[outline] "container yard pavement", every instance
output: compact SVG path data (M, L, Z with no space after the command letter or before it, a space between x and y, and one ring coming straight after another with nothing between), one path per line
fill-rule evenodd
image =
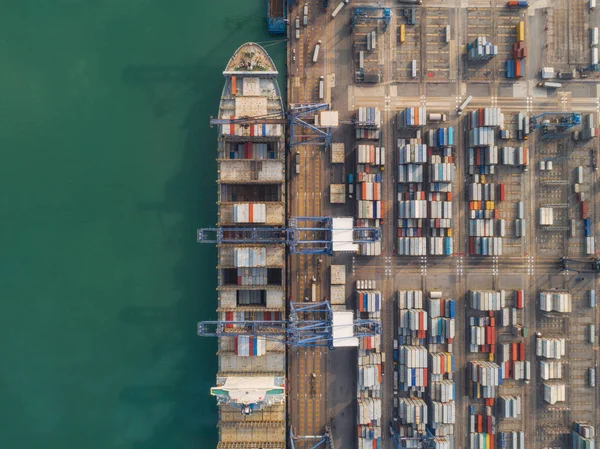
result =
M573 421L587 421L598 427L598 391L587 387L586 369L597 362L598 343L587 342L588 324L598 323L597 311L585 305L585 291L597 288L597 273L563 272L560 257L591 261L584 253L582 230L570 235L570 218L579 216L581 207L573 192L574 170L583 165L586 180L581 184L587 195L593 235L598 233L595 157L599 139L574 142L569 135L553 140L542 139L539 131L532 131L527 142L509 138L507 145L528 147L528 171L514 168L497 173L495 182L506 184L506 198L498 207L500 218L508 221L503 254L490 257L469 255L467 184L469 180L465 119L456 115L457 107L471 94L473 98L466 112L489 107L500 107L509 129L516 129L515 115L520 112L528 116L548 112L600 113L597 73L565 83L557 92L537 87L540 67L549 65L563 71L575 69L589 61L589 46L578 44L578 39L588 42L588 34L570 30L599 25L598 12L589 12L585 0L535 2L527 9L507 9L504 1L424 1L417 13L417 24L409 27L399 4L390 0L379 2L393 11L387 33L380 24L361 25L355 34L349 29L354 3L344 6L333 20L330 15L338 2L332 0L325 12L322 0L308 1L309 21L296 40L294 27L290 26L288 55L296 54L296 61L288 60L288 103L330 102L342 121L351 121L359 107L377 107L382 115L380 146L387 147L382 196L385 213L382 225L382 254L376 257L341 254L333 256L295 256L290 257L290 297L301 302L309 293L312 277L318 278L318 299L329 296L328 267L332 264L346 265L346 308L356 311L354 281L373 278L382 294L382 347L387 355L382 385L382 447L391 447L387 424L396 416L393 405L393 341L397 324L395 296L398 290L443 291L444 297L456 299L456 337L454 342L456 397L455 447L470 447L468 406L476 403L468 398L467 361L487 360L487 354L469 353L470 333L469 318L481 315L466 305L468 290L524 291L525 305L518 313L518 322L529 329L529 337L516 339L506 329L498 330L498 342L523 341L526 361L531 363L531 382L509 381L502 387L501 394L522 396L522 420L496 419L496 432L525 431L526 448L564 446ZM396 245L396 114L405 108L422 106L431 112L447 114L455 132L456 175L453 186L453 252L452 256L398 256ZM356 447L356 349L291 349L289 356L289 419L296 435L320 435L330 425L335 447ZM301 174L297 175L288 164L290 216L354 216L355 197L343 205L329 203L329 183L347 184L347 174L356 173L354 127L344 124L333 131L332 141L345 143L346 161L341 167L330 164L329 150L309 145L292 148L287 155L301 152ZM552 406L544 403L534 333L567 336L566 401ZM373 85L354 83L358 54L356 47L376 28L379 47L364 62L381 74L381 82ZM518 21L525 21L525 43L528 50L523 79L506 79L504 67L516 37ZM573 311L566 315L539 311L539 291L568 290L573 296ZM483 35L500 48L497 56L488 62L469 63L465 58L466 44ZM514 231L517 203L524 202L527 235L518 238ZM538 217L540 206L554 208L556 225L541 227ZM292 26L304 1L292 5L290 18ZM317 40L323 41L317 64L311 61ZM418 78L410 78L409 62L417 59ZM539 171L540 161L553 160L553 171ZM322 75L326 81L323 101L319 99L318 81ZM446 23L451 25L451 42L443 44ZM406 41L400 44L397 31L405 23ZM298 439L296 448L310 447ZM551 4L547 14L542 6Z

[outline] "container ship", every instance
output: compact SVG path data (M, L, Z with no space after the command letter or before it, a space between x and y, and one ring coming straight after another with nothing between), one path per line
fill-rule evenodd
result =
M271 58L261 46L255 43L245 43L233 54L224 72L225 84L220 101L219 118L228 121L219 126L218 155L218 225L227 234L227 228L284 227L286 222L285 199L285 132L283 124L248 123L248 117L283 117L284 107L277 80L278 72ZM259 449L286 449L286 405L285 384L286 354L285 335L267 337L240 333L239 324L230 323L224 325L224 332L233 335L220 337L218 344L218 371L215 388L210 389L218 404L219 449ZM218 244L218 313L220 321L272 321L285 319L285 265L286 249L284 244L228 243ZM235 122L244 117L245 123Z

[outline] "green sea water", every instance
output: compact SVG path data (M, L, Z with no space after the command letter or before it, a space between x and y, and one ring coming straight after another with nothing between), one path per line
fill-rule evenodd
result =
M196 321L216 317L216 249L195 244L195 228L216 223L216 131L208 126L209 116L217 112L225 64L235 49L245 41L272 41L266 30L265 0L178 0L120 0L6 0L0 3L0 254L0 294L3 307L0 316L0 447L4 449L147 449L210 448L217 444L216 405L208 393L216 374L216 341L198 339L195 333ZM281 71L284 67L284 45L267 47Z

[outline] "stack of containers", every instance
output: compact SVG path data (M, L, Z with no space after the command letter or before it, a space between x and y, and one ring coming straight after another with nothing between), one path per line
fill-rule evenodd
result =
M496 342L496 334L495 317L470 317L470 331L471 335L470 352L476 353L477 352L490 353L494 351Z
M454 447L455 401L455 385L452 377L455 370L455 362L453 352L453 341L455 334L455 300L443 298L443 291L429 291L428 308L431 319L428 335L429 349L429 364L430 386L428 390L430 418L430 431L437 437L445 437Z
M552 405L558 402L562 402L566 401L566 385L563 383L558 383L554 382L550 383L546 381L543 385L543 392L544 400L548 403Z
M427 342L431 345L448 345L448 351L452 353L452 346L455 333L455 301L451 299L435 298L430 298L428 304L428 308L430 320L428 338Z
M508 432L499 432L499 438L500 448L522 449L526 449L525 444L525 436L524 432L520 431L512 431Z
M429 158L429 182L430 192L428 195L430 214L430 218L429 223L431 232L429 253L433 255L453 255L453 247L452 230L453 226L452 203L452 186L455 176L455 170L454 159L451 153L452 149L446 146L441 150L442 154L438 155L431 154Z
M379 227L384 215L384 209L382 199L382 173L385 163L385 148L367 144L359 144L356 151L357 157L356 189L357 213L357 227ZM381 241L359 243L359 255L376 256L381 255ZM379 124L379 118L375 118L374 123L371 118L371 113L374 108L359 108L359 121L367 117L366 121L360 122L363 126L371 126L375 123ZM364 110L361 116L360 110Z
M234 337L234 351L237 356L244 357L261 356L266 353L266 341L264 337L248 336L243 335L239 335Z
M501 308L500 321L500 326L506 327L507 326L513 325L513 326L518 324L517 315L517 308L511 308L503 307Z
M595 430L593 426L588 424L583 423L575 422L571 433L572 449L595 449Z
M380 136L381 115L379 109L374 107L359 107L356 117L356 139L360 140L364 139L369 140L378 140Z
M269 159L275 159L277 155L275 151L269 151L268 144L266 143L260 143L246 142L237 144L229 153L229 159L252 159L256 160Z
M520 396L499 396L499 402L500 414L502 418L519 418L522 412L522 405Z
M563 372L562 365L562 361L550 360L540 360L540 377L544 380L562 379Z
M357 306L358 310L361 315L367 314L369 319L380 319L381 303L381 292L376 290L357 290Z
M555 359L559 360L566 355L566 340L563 338L548 338L538 337L536 340L536 355L540 357L544 357L550 359Z
M283 134L283 126L279 124L254 124L256 125L239 124L230 123L221 126L221 135L231 135L245 137L281 137ZM237 117L234 116L226 116L221 118L233 120Z
M427 115L425 107L409 107L404 110L398 113L397 118L397 125L399 129L406 128L412 129L424 126L427 124Z
M551 207L540 207L539 209L539 213L540 225L545 226L552 226L554 223L554 219L553 208Z
M246 247L242 248L234 248L234 267L264 267L266 264L266 248L264 247L255 248L253 247L249 248Z
M359 448L375 448L381 446L382 426L381 420L382 414L381 388L383 377L383 369L385 362L385 354L381 350L381 335L359 337L357 398L358 404L357 428ZM357 315L364 318L380 320L381 296L380 292L375 290L363 291L358 290L357 295L358 311Z
M357 146L356 155L357 153L357 164L366 164L370 165L381 166L385 165L385 148L373 145L361 144Z
M449 127L447 128L440 128L433 130L429 130L426 134L426 140L427 146L432 147L437 147L454 146L454 127Z
M506 343L498 344L496 348L497 360L502 368L504 379L508 379L512 378L516 380L521 380L526 378L525 346L523 342L515 342L511 343Z
M469 61L480 62L488 61L492 58L498 54L498 47L490 42L488 40L485 36L478 36L475 40L467 45L467 52Z
M495 441L496 423L495 417L492 414L491 407L486 407L486 414L475 414L473 406L469 406L469 425L471 447L472 449L489 448L493 449Z
M528 166L528 147L512 147L508 146L500 148L500 155L499 164L509 166Z
M499 386L501 386L503 377L502 368L495 363L486 361L469 361L468 373L470 374L469 387L471 397L475 399L494 399L496 395ZM489 403L486 405L494 405Z
M427 216L427 203L424 188L424 165L427 161L427 146L422 144L420 139L398 139L398 179L397 194L398 210L397 233L397 246L399 255L426 255L426 237L423 230Z
M506 78L518 78L522 77L525 70L524 58L527 56L527 50L525 46L525 33L524 22L520 21L516 26L517 36L516 42L512 46L512 53L513 59L507 61L506 68Z
M497 311L504 307L505 307L506 294L506 290L496 291L476 291L470 290L468 294L470 307L476 310L485 311Z
M233 213L234 223L266 223L266 204L262 203L250 203L240 204L238 203L233 205Z
M428 382L428 353L426 347L422 346L399 346L399 373L400 389L405 392L420 393L424 392Z
M517 140L527 140L530 132L530 121L528 116L523 114L524 113L519 112L516 117L517 125ZM527 160L526 154L524 159Z
M254 286L263 285L267 285L267 278L268 268L237 268L237 276L236 285Z
M548 312L554 311L562 313L569 313L572 311L572 307L571 294L564 292L540 292L540 310Z
M425 433L428 420L428 410L427 405L423 399L414 397L410 397L408 398L400 398L399 403L399 414L401 423L412 427L416 432Z
M400 345L421 346L425 345L426 334L428 322L427 317L427 312L423 310L423 296L421 291L415 290L398 291L397 299L398 307L398 341Z
M584 116L584 123L582 131L580 134L583 140L588 140L599 136L599 128L596 126L597 124L594 112Z
M488 181L487 176L495 173L495 166L499 164L498 147L494 146L494 136L497 128L504 125L504 117L500 108L483 108L470 112L467 116L467 123L469 130L469 139L470 143L467 156L468 160L469 172L473 177L467 189L469 204L469 254L489 256L502 255L503 251L503 236L506 232L506 225L496 221L499 217L498 203L505 200L506 194L506 188L504 184L495 184Z

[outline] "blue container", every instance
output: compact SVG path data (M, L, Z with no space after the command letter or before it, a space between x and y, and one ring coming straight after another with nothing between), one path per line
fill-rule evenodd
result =
M353 182L353 174L348 174L348 181L351 185Z
M591 235L591 220L589 219L585 219L584 222L585 237L590 237Z

